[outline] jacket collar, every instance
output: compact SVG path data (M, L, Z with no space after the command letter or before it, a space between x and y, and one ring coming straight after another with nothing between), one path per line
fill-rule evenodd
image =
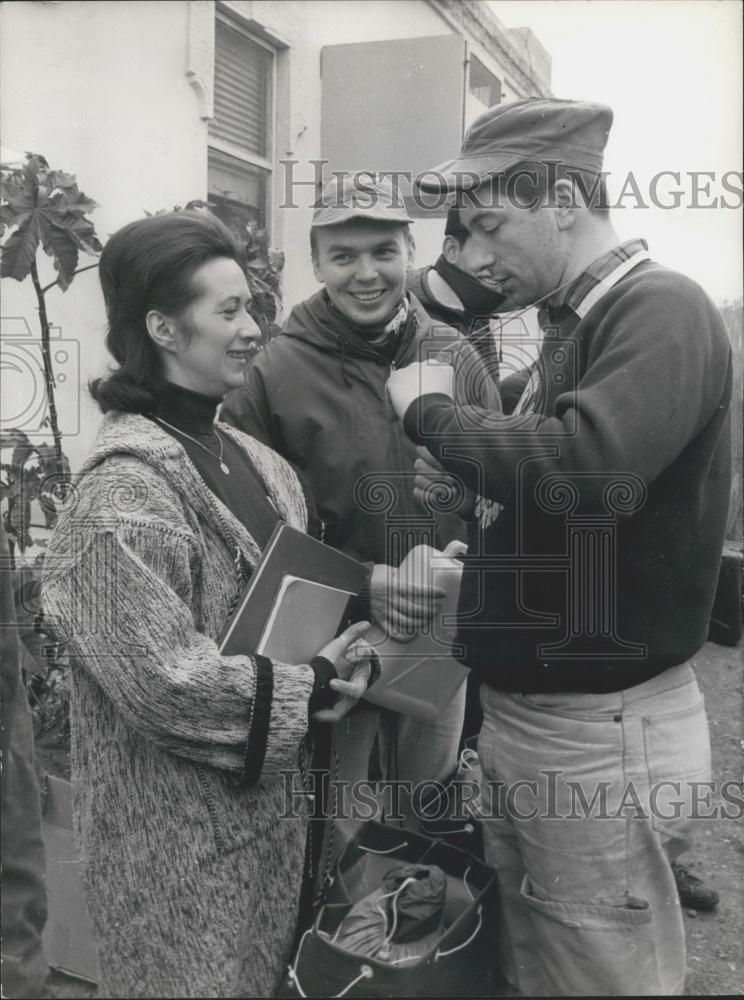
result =
M193 509L199 518L225 537L230 547L239 550L250 566L255 566L262 551L245 527L205 484L181 444L150 419L142 415L111 411L105 415L91 453L84 463L76 480L94 471L106 459L116 456L131 456L153 467L157 472L181 498L185 506ZM293 519L286 499L276 485L275 477L270 474L271 461L265 448L225 424L220 424L220 431L228 435L249 453L271 499L282 517L292 523ZM131 489L133 513L136 509L136 483ZM122 493L122 502L126 503L127 497ZM115 488L122 489L122 485L117 483ZM127 484L123 484L123 490L127 492Z
M408 360L419 330L423 325L428 324L428 317L419 302L412 296L408 296L409 307L407 316L402 325L393 352L385 352L367 341L330 303L324 289L294 308L287 319L283 334L311 344L320 350L350 358L355 357L374 361L380 365L403 364Z

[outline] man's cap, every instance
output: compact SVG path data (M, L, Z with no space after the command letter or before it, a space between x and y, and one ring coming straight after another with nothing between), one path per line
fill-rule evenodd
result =
M597 173L601 171L604 151L614 116L610 108L596 103L554 99L525 99L494 106L479 116L467 131L458 157L438 165L415 181L423 191L435 192L473 189L490 177L500 175L524 161L552 162Z
M415 221L406 213L401 193L394 190L388 178L379 178L364 172L360 174L346 174L334 177L324 188L320 200L316 203L311 228L339 225L354 219L365 219L390 223L405 224Z

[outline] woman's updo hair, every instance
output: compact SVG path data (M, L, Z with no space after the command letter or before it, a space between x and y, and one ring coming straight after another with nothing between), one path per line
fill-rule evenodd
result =
M243 268L244 262L240 244L227 227L213 215L194 211L182 211L153 216L130 223L119 230L109 239L101 255L99 272L108 321L106 346L120 367L109 376L92 381L88 389L104 413L111 409L145 414L153 409L164 380L160 355L147 330L145 318L151 309L178 318L201 294L192 279L195 272L212 258L232 258Z

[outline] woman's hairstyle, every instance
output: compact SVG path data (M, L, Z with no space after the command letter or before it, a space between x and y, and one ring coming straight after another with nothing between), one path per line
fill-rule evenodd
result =
M91 381L89 391L104 413L112 409L145 414L153 409L164 380L160 355L148 332L145 319L149 311L156 310L174 317L180 317L201 294L192 277L202 265L215 258L229 258L244 266L240 244L226 226L213 215L192 211L182 211L153 216L127 224L109 239L101 255L99 272L108 321L106 347L120 366L108 376Z

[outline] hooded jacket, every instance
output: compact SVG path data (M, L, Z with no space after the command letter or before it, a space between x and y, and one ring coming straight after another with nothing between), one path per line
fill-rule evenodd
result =
M477 328L488 327L488 321L482 317L474 317L467 313L464 307L460 308L449 306L434 296L429 286L428 274L435 269L430 265L410 271L406 283L407 290L417 298L431 319L435 323L447 325L457 330L464 336L468 336Z
M385 385L391 370L434 355L456 341L456 386L462 402L480 400L478 405L499 409L500 403L490 380L477 377L481 362L470 347L450 327L434 327L416 297L410 296L408 317L387 349L371 344L333 307L324 289L292 310L282 333L257 356L247 374L245 388L229 394L222 410L222 419L271 446L298 468L310 485L324 528L324 541L362 561L398 565L410 548L424 540L442 548L451 538L465 535L459 518L445 510L433 515L422 508L413 498L415 449L385 400Z
M434 295L429 284L429 274L437 269L431 265L409 272L406 285L408 292L417 298L432 322L437 325L447 325L459 331L477 351L488 370L498 390L502 408L505 413L511 413L526 386L530 373L530 369L524 369L504 378L501 370L500 345L497 347L488 316L474 315L465 309L447 305ZM440 273L440 280L446 281ZM453 297L458 298L453 290Z

